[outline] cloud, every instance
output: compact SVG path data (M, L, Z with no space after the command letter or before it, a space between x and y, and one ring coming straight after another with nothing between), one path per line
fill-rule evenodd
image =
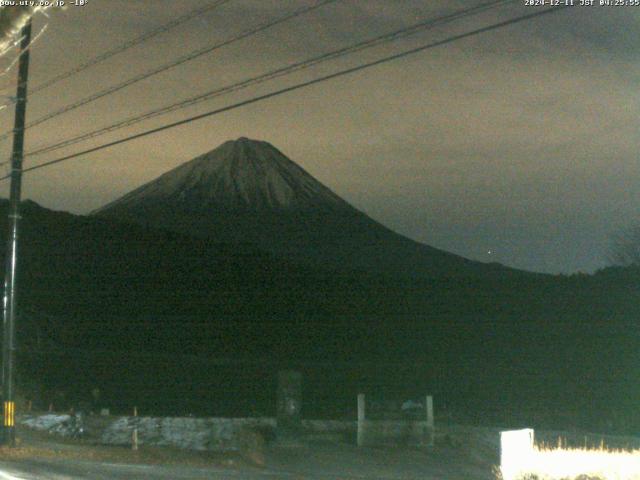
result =
M635 40L640 24L640 8L578 7L484 34L274 99L51 168L40 170L25 178L25 194L49 207L85 213L232 137L249 136L270 141L324 183L368 213L411 237L482 260L490 246L499 261L527 268L568 271L601 267L598 250L612 230L637 217L640 198L637 128L640 102L640 64ZM30 149L97 127L312 56L470 5L468 0L425 2L421 0L343 0L123 91L27 134ZM188 25L100 65L33 99L28 108L31 119L183 54L315 1L235 0ZM187 0L110 0L70 9L57 17L44 42L39 43L31 74L35 84L205 3ZM441 28L283 80L149 122L144 127L158 126L304 78L532 11L519 4Z

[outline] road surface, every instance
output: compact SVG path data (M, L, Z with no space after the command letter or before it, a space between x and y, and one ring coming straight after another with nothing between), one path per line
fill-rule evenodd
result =
M491 472L491 462L446 450L427 452L414 449L362 448L346 445L325 445L269 449L264 466L260 467L241 466L219 467L195 467L183 465L146 465L49 458L26 458L11 460L0 460L0 480L89 480L126 480L145 479L188 480L234 480L238 479L255 480L278 479L307 480L434 480L438 479L477 480L493 479Z

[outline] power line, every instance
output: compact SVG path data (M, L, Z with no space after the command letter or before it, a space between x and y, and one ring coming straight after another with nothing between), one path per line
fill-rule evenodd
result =
M82 151L68 155L31 167L25 168L24 172L32 171L66 161L157 133L245 106L336 78L350 74L375 66L399 59L430 49L483 33L511 25L527 20L568 8L568 6L559 6L510 19L441 40L385 57L353 67L284 88L262 95L169 124ZM9 178L9 176L0 177L0 181Z
M293 12L280 17L275 20L260 24L256 27L252 28L221 42L196 50L173 61L156 68L147 71L113 86L107 88L85 98L61 108L51 113L37 119L27 125L27 128L34 127L54 118L124 89L146 79L176 67L219 49L268 29L339 0L319 0L316 4L301 8ZM12 132L6 132L0 136L0 140L7 138Z
M398 30L363 41L299 62L282 67L237 83L213 90L164 107L131 117L111 125L87 132L27 153L27 156L35 156L53 151L130 126L155 117L163 115L224 95L242 90L255 85L299 71L304 70L324 62L367 49L421 32L426 29L441 25L494 8L500 5L514 3L520 0L495 0L469 8L464 9L433 19L429 19Z
M219 0L205 6L193 10L167 23L101 54L73 68L38 85L31 89L30 94L31 95L44 90L89 68L105 61L116 55L121 53L149 40L161 34L169 31L189 21L221 6L232 0ZM5 108L15 101L1 105Z

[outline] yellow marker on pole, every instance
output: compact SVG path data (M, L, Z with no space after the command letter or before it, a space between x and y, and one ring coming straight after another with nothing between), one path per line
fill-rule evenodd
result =
M4 427L15 427L15 403L12 401L4 401Z

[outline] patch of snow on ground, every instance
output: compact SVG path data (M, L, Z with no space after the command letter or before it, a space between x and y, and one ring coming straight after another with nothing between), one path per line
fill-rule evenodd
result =
M70 420L71 416L67 414L59 415L61 414L45 414L47 415L35 416L28 416L23 419L20 423L31 428L42 431L47 431Z
M82 415L78 414L73 416L66 414L48 414L39 416L26 416L18 420L21 424L40 431L46 431L50 433L68 437L79 437L85 433Z

